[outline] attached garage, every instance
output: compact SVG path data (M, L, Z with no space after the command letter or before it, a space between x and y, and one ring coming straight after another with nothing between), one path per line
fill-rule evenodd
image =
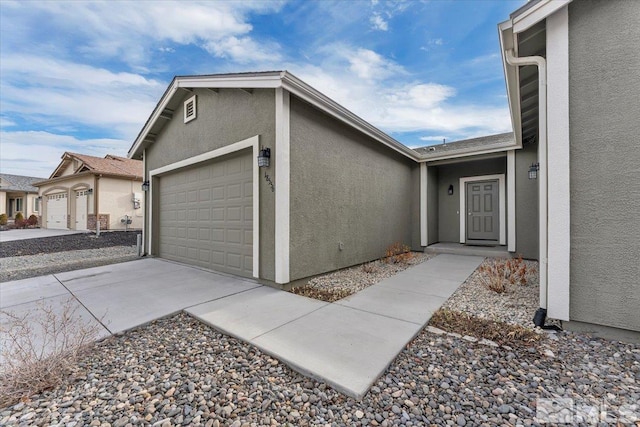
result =
M47 204L46 208L47 214L47 228L54 229L67 229L67 220L68 210L67 201L68 203L67 193L58 193L54 194L47 195Z
M245 277L253 277L253 165L254 161L251 148L245 150L167 173L157 178L158 216L158 255L164 258Z

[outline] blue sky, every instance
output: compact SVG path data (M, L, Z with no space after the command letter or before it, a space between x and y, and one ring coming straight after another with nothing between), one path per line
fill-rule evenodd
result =
M181 2L165 1L115 2L1 1L0 10L0 172L43 177L49 176L65 151L101 156L108 154L124 155L174 75L202 74L286 69L401 142L413 147L495 133L511 131L496 25L526 1L522 0L428 1L283 1Z

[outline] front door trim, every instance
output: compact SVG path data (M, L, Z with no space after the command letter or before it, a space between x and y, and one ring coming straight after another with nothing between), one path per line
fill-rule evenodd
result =
M499 190L499 245L506 245L506 215L505 200L506 196L505 183L505 174L495 174L493 175L488 175L459 178L460 208L459 214L460 222L460 243L466 243L466 224L467 220L466 209L466 183L493 180L498 180Z

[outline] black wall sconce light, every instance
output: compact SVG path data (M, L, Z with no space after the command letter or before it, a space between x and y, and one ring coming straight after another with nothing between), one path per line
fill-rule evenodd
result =
M93 189L91 188L86 191L86 192L88 195L92 195L93 193Z
M528 171L528 178L531 180L537 179L539 167L539 163L532 163Z
M450 195L450 196L454 194L454 187L451 183L448 188L448 195Z
M259 152L258 158L257 159L259 168L260 167L269 167L270 163L270 150L269 148L265 148L263 147Z
M146 192L149 191L150 187L150 185L149 181L144 181L141 187L142 191Z

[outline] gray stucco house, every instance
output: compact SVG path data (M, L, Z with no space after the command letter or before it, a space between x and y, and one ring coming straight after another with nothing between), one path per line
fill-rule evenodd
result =
M598 41L598 29L605 45L622 37L615 27L586 30L597 13L629 21L639 11L633 2L586 4L544 0L527 4L499 26L514 132L413 150L408 148L286 71L175 77L131 147L129 157L144 160L145 202L144 246L147 254L282 285L307 277L379 258L387 246L399 240L418 252L437 242L500 246L510 252L541 260L541 306L554 318L640 331L638 265L639 221L622 226L621 218L630 219L640 211L638 200L621 195L638 195L636 165L640 163L632 142L638 115L638 85L627 63L619 63L622 47L609 51L601 49L586 62L572 53ZM629 90L610 103L605 115L585 87L605 88L623 83ZM517 65L519 56L542 55L537 61L548 64L549 96L539 96L537 67ZM612 63L606 80L586 65ZM616 163L618 188L610 188L612 170L602 166ZM615 140L617 149L590 153L602 147L603 139ZM259 166L256 158L270 149L269 166ZM533 165L538 165L538 179L528 179ZM610 250L598 248L596 242L605 243ZM566 66L572 65L571 82ZM612 224L602 224L615 214ZM593 160L602 162L595 171Z

